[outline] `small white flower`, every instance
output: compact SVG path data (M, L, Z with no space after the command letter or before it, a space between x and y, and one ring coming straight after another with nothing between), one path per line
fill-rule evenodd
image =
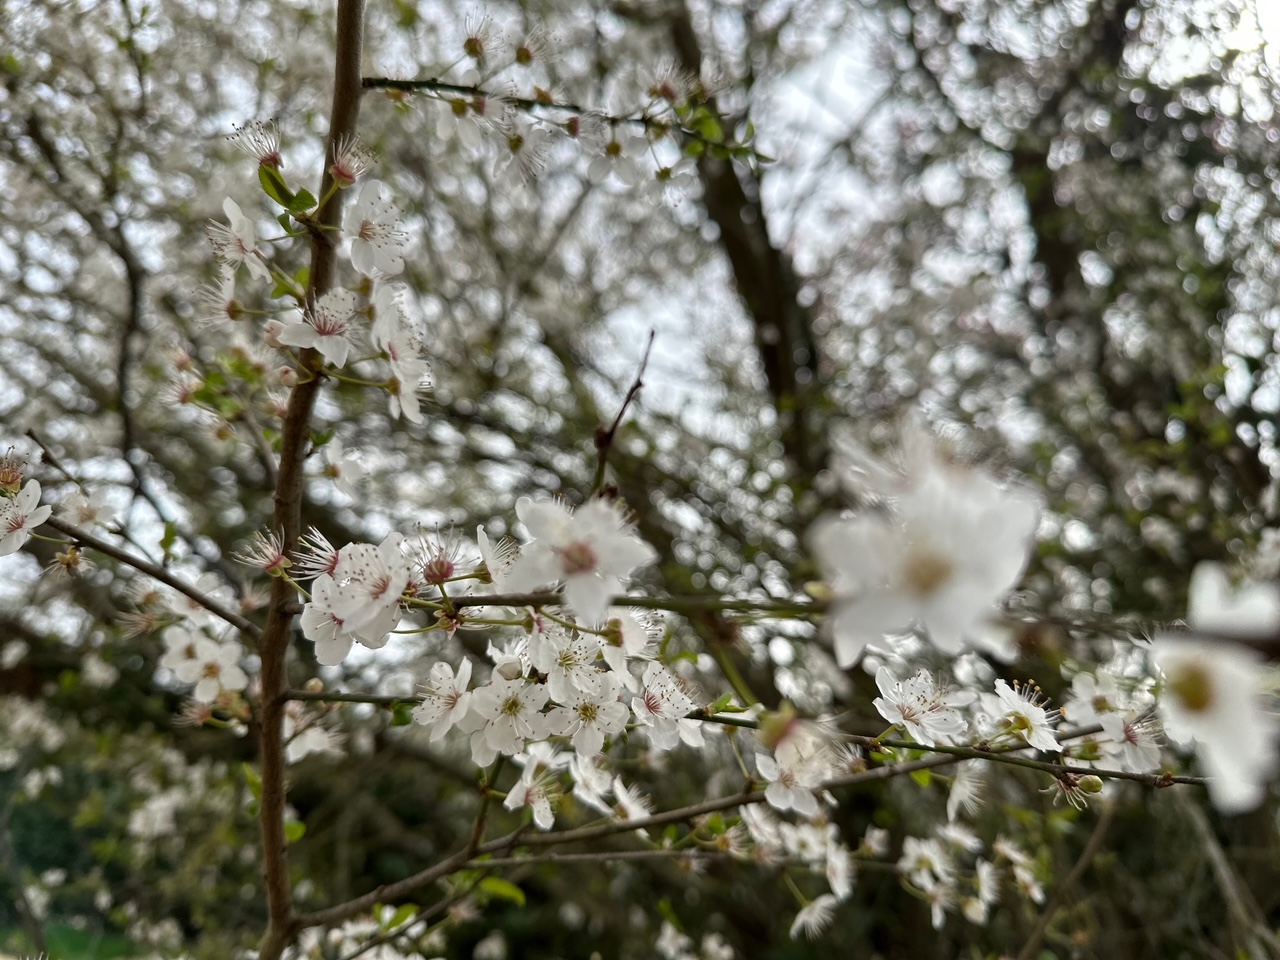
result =
M189 657L178 662L172 668L179 681L196 684L192 696L201 703L212 703L223 690L240 691L247 687L248 678L238 664L244 652L240 644L232 641L221 643L205 637L198 637Z
M642 680L642 691L632 701L632 709L638 722L646 728L646 732L654 746L661 750L672 749L681 738L688 739L681 725L694 707L692 700L682 691L677 680L665 667L656 662L650 662L646 667Z
M471 711L463 727L473 729L473 754L476 750L475 736L483 736L483 744L491 751L511 755L521 751L526 740L537 740L545 734L545 722L540 712L547 699L544 687L518 679L495 677L490 683L473 691Z
M613 174L626 185L633 186L640 182L642 173L636 161L649 150L648 141L643 137L623 135L620 139L616 127L610 138L602 144L599 153L589 162L587 174L591 183L600 183Z
M271 275L257 248L253 224L243 213L238 204L230 198L226 198L223 207L229 222L225 224L218 221L209 221L207 230L216 260L234 269L243 263L254 278L263 281L270 281Z
M612 791L612 779L608 773L598 765L594 757L587 757L575 752L570 756L569 765L570 776L574 783L573 795L584 803L604 814L612 814L612 808L604 798Z
M351 257L353 266L364 276L373 276L375 270L384 275L398 274L404 270L403 256L409 236L401 230L398 212L393 204L383 196L384 184L379 180L370 180L363 185L355 201L344 215L343 231L352 238Z
M40 506L41 484L33 479L28 481L16 495L7 500L0 499L0 557L10 555L22 547L30 537L32 530L46 522L52 512L52 507L48 505Z
M601 752L606 737L618 735L624 731L630 715L626 706L618 700L620 686L617 679L612 673L600 673L591 688L583 690L571 689L569 697L563 701L564 705L553 708L547 716L548 731L560 735L569 736L576 752L582 756L593 757Z
M355 315L358 308L358 299L352 291L339 288L330 291L321 297L301 321L286 324L276 337L281 344L318 350L326 361L339 368L344 366L349 356L355 329Z
M251 121L237 128L225 139L244 154L258 161L260 165L275 168L282 167L279 130L275 121Z
M839 901L833 894L823 894L806 904L797 914L790 928L790 935L793 940L803 936L808 939L817 939L827 928L833 919Z
M627 786L619 777L615 777L613 783L613 790L616 802L613 812L616 820L625 822L645 819L652 813L652 802L650 798L640 793L637 788Z
M1046 710L1042 705L1042 697L1038 688L1032 683L1009 685L1004 679L998 679L995 684L995 694L982 694L982 709L996 734L1013 733L1030 745L1044 751L1055 752L1060 749L1051 721L1057 714L1057 710Z
M688 191L697 183L696 164L692 158L683 157L673 165L660 167L653 171L648 179L642 181L641 195L652 202L666 202L674 205L680 203Z
M460 723L469 711L471 695L468 689L473 665L469 659L463 659L456 676L448 663L440 662L434 663L429 673L430 678L425 687L423 702L414 709L413 716L415 721L431 728L430 741L439 741L454 726Z
M981 796L985 773L981 761L966 761L957 765L955 776L950 789L946 808L949 821L954 821L961 810L972 816L981 804Z
M759 775L769 782L764 794L769 805L780 811L793 810L805 817L815 816L819 809L818 801L813 791L821 781L814 777L809 765L791 766L782 766L776 759L765 754L756 754L756 764Z
M411 566L401 549L403 538L399 533L391 533L377 546L367 543L348 544L339 551L339 561L333 577L337 584L332 594L334 612L345 622L347 631L359 631L366 625L395 610L412 576Z
M917 743L933 746L939 742L950 743L952 739L965 733L967 725L963 717L955 708L966 704L973 699L971 694L959 692L948 693L945 688L936 687L929 672L922 669L905 681L897 681L886 667L881 666L876 675L876 683L883 696L872 702L882 717L896 725L901 725Z
M539 772L538 765L530 764L525 767L519 780L508 792L503 804L504 808L512 811L527 806L531 808L536 826L543 831L550 830L554 824L553 802L560 795L554 774L547 772Z
M369 473L359 451L346 451L341 440L335 437L320 450L324 461L323 475L333 481L338 490L352 499L357 499L359 495L359 486Z

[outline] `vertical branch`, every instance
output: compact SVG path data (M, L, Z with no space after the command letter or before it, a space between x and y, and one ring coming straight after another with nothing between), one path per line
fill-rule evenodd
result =
M286 663L297 595L285 581L274 581L265 630L260 644L262 701L260 736L262 795L260 819L269 924L260 944L260 960L278 960L294 935L296 925L292 905L284 825L286 791L284 745L282 733L287 682ZM325 164L319 196L329 198L316 213L317 226L312 231L312 258L307 294L310 305L332 287L336 270L336 237L340 221L343 195L340 190L328 196L333 183L331 169L340 143L355 135L362 91L361 68L364 0L338 0L337 13L335 81ZM282 532L285 551L295 550L302 528L303 468L311 415L321 381L321 362L316 350L307 348L299 358L299 383L291 393L282 427L280 456L275 494L275 527Z

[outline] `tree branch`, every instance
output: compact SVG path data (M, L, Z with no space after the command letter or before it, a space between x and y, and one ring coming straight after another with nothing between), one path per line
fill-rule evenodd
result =
M296 605L295 589L282 578L274 581L266 625L260 646L262 703L260 733L262 791L260 816L269 923L259 946L260 960L278 960L298 930L293 913L284 828L286 791L283 725L285 704L280 695L287 688L286 663ZM331 191L335 181L330 171L341 143L355 135L363 89L360 76L364 10L364 0L339 0L337 8L335 78L325 165L318 196L327 199L315 213L318 229L311 231L312 255L306 298L311 305L333 286L343 197L343 191ZM322 381L320 355L312 348L299 355L300 381L291 392L281 431L281 451L277 474L274 527L281 531L284 551L294 552L302 531L303 471L311 415Z
M50 517L45 524L78 542L131 567L171 587L255 640L261 639L262 633L258 626L157 565L127 552L105 540L56 517Z

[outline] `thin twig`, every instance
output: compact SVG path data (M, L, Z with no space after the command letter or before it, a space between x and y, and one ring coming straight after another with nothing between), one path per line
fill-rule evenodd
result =
M262 635L258 626L156 564L130 554L111 543L57 517L50 517L45 523L81 544L113 558L173 588L207 610L256 640Z
M634 380L627 392L613 423L606 429L602 427L597 428L594 440L598 456L597 466L592 485L592 494L597 495L603 490L608 457L613 445L616 433L629 407L635 399L643 386L643 377L647 367L655 337L655 331L651 329L649 333L647 343Z
M878 746L949 754L961 758L992 761L1015 765L1048 773L1057 776L1096 776L1102 779L1124 779L1159 788L1179 784L1204 786L1208 783L1204 777L1178 776L1165 773L1147 774L1101 768L1093 768L1060 764L1004 755L985 749L947 745L926 745L914 742L852 735L848 739L863 746L874 747Z

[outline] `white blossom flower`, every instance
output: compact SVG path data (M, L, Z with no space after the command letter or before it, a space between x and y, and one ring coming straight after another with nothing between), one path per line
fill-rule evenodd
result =
M610 596L622 592L621 581L635 569L656 559L656 552L636 536L616 503L600 499L590 500L575 512L558 500L536 501L521 497L516 504L516 513L534 538L507 573L507 585L511 590L519 591L563 581L565 600L585 622L595 624L604 620Z
M523 749L525 741L539 739L545 734L545 722L540 712L547 699L545 690L542 686L519 679L505 679L496 676L489 684L479 687L472 692L471 711L462 726L473 731L472 745L473 759L498 753L513 755ZM489 765L478 760L477 765L484 766Z
M882 717L896 725L901 725L917 743L933 746L939 742L950 743L954 737L964 734L967 728L966 719L955 709L972 701L972 694L936 687L929 672L922 669L905 681L896 680L887 668L882 666L876 673L876 683L883 696L874 700L873 704Z
M346 451L340 439L335 437L320 450L324 461L323 476L333 481L338 490L354 500L359 498L359 486L368 474L368 470L359 451Z
M343 221L343 232L352 237L351 260L357 271L366 276L373 276L375 270L384 275L400 274L404 268L403 255L408 242L408 235L401 230L397 209L384 195L384 184L377 180L370 180L361 187L355 201L345 213Z
M472 661L464 658L455 677L451 664L439 662L432 665L429 675L429 680L424 689L424 700L413 710L413 717L416 722L431 728L430 741L439 741L454 726L461 722L470 709L471 694L468 690L472 671Z
M538 636L530 640L530 657L535 668L547 675L547 687L550 698L564 705L574 701L580 692L592 693L597 690L597 681L600 674L595 665L600 655L599 646L590 634L571 634L561 628Z
M832 921L839 901L833 894L823 894L803 906L796 916L790 928L790 937L795 940L802 936L808 939L816 939L825 931Z
M283 164L280 152L280 136L278 126L274 120L264 122L260 121L250 121L239 127L233 128L233 133L227 136L226 140L246 155L258 161L260 165L278 169Z
M1009 685L1004 679L998 679L995 684L995 694L981 694L982 711L996 734L1013 733L1030 745L1044 751L1055 752L1060 749L1051 721L1057 714L1057 710L1046 710L1042 704L1042 696L1038 687L1032 683Z
M286 324L276 337L284 345L317 349L328 363L340 368L344 366L350 354L355 327L354 322L359 300L350 290L339 288L330 291L318 299L314 307L299 321Z
M498 161L493 176L512 182L526 182L537 178L545 169L551 145L551 136L547 129L540 125L513 126L503 131L506 151Z
M909 836L904 839L902 854L897 865L900 872L904 873L912 884L922 890L928 890L936 884L950 884L955 876L955 866L949 854L938 840L933 838L923 839Z
M241 691L247 687L248 677L238 664L244 653L241 645L235 641L220 642L202 636L197 638L190 656L174 664L172 668L175 675L182 682L195 684L193 698L202 703L212 703L222 691Z
M613 790L616 802L613 811L615 819L625 822L645 819L650 816L652 809L652 802L650 798L640 793L637 788L627 786L620 778L615 776L613 783Z
M390 412L393 418L403 417L411 423L422 423L424 419L420 409L419 393L430 385L429 378L430 364L420 356L421 342L417 336L407 331L402 330L376 344L386 355L390 363L391 377L388 387Z
M1267 783L1276 767L1277 716L1264 706L1264 693L1268 686L1268 673L1259 654L1245 646L1164 635L1153 646L1153 660L1166 679L1158 705L1167 734L1178 742L1194 741L1198 757L1208 776L1211 802L1224 813L1239 813L1255 808L1265 796Z
M686 724L691 724L694 730L698 729L697 722L684 719L695 708L691 699L682 691L677 680L665 667L655 661L648 664L643 675L641 693L632 700L632 709L638 722L646 728L646 732L654 746L661 750L672 749L681 738L686 740L695 735L687 730Z
M478 526L476 535L478 548L481 554L485 570L493 589L497 592L505 592L507 572L514 563L518 552L518 545L509 538L504 537L492 542L482 526Z
M818 801L813 791L820 781L812 777L808 765L785 767L779 764L776 759L765 754L756 754L756 764L759 775L769 782L765 792L766 802L779 811L793 810L804 816L811 817L816 815L819 809Z
M661 634L661 627L658 621L646 613L626 608L611 608L608 612L605 635L598 637L601 653L611 670L618 674L620 680L627 689L634 692L640 688L637 679L627 668L627 661L631 659L649 659L652 655L655 643Z
M241 264L247 267L252 277L265 282L271 280L271 275L256 246L255 232L252 222L245 216L237 203L229 197L224 200L223 208L228 220L227 225L210 219L207 231L216 259L234 270Z
M330 168L330 172L342 188L350 187L376 163L376 154L358 135L346 134L341 137L335 147L333 163Z
M688 191L697 183L696 164L691 157L683 157L673 165L657 167L648 178L641 181L642 185L640 189L641 196L655 203L664 201L673 205L681 202Z
M648 141L643 137L623 135L620 139L616 127L611 137L603 143L599 153L589 162L587 174L591 183L600 183L613 173L626 185L633 186L641 181L642 173L636 161L649 149Z
M554 707L547 716L548 732L570 737L576 753L592 758L601 752L606 737L623 733L630 715L626 706L618 700L620 688L617 678L611 673L598 673L593 685L587 689L570 689L570 696L563 700L563 706Z
M961 810L972 816L981 804L981 794L984 783L985 771L981 761L970 760L958 764L955 769L955 776L952 782L946 806L948 821L954 821Z
M16 495L7 500L0 499L0 556L11 555L25 544L34 529L46 522L52 512L52 507L48 505L39 505L41 486L38 481L30 479Z
M365 625L385 617L389 611L394 611L411 579L412 569L401 548L403 537L397 533L391 533L377 546L367 543L351 543L339 550L339 560L333 576L336 586L331 593L334 613L343 620L348 631L359 632Z
M604 814L612 814L612 808L604 798L612 791L612 779L608 773L598 765L594 757L587 757L575 752L569 758L569 774L574 783L573 795L587 805Z
M299 711L287 711L284 718L283 733L286 744L286 762L290 764L297 763L311 754L324 753L341 756L344 737L342 733L326 729L320 722L318 717L307 717Z
M312 585L312 598L304 607L299 621L304 635L315 643L315 656L321 665L331 666L343 662L356 642L375 650L385 645L390 630L394 629L399 619L399 613L395 605L386 608L357 628L349 627L344 617L337 612L337 605L342 598L340 588L334 577L328 574L321 574Z
M559 795L555 775L548 772L540 772L536 764L530 764L525 767L519 780L509 790L503 804L504 808L511 811L527 806L532 810L534 822L538 828L545 831L551 829L554 824L553 802Z
M884 634L919 627L943 652L958 653L966 634L990 614L1003 595L1015 585L1026 562L1038 519L1036 507L1028 500L1011 495L977 473L935 466L927 469L897 501L892 517L868 513L845 519L827 518L816 523L809 540L837 595L833 624L837 660L843 668L852 665L867 644L878 641Z

